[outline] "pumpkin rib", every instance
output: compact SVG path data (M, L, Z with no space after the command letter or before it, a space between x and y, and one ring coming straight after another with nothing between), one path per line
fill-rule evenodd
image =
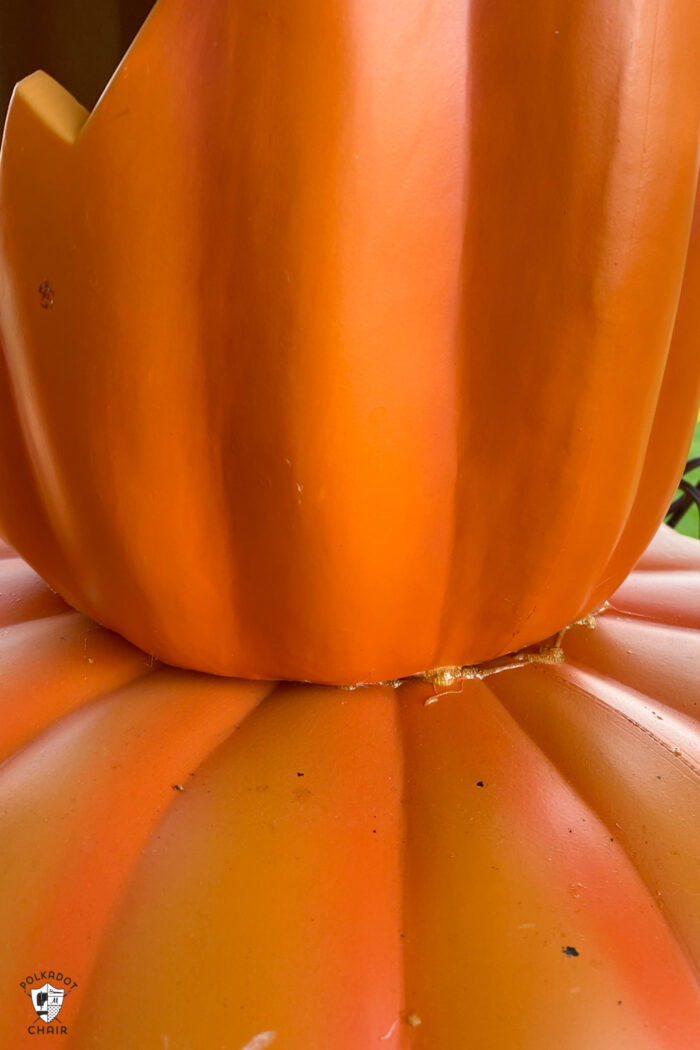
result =
M623 605L609 603L606 612L606 621L614 620L631 625L629 626L646 624L661 628L667 628L693 636L697 634L698 628L691 623L673 622L668 620L658 619L653 615L647 615L630 610Z
M13 628L21 628L26 622L33 622L50 621L62 617L79 617L88 622L93 623L95 622L78 611L66 606L66 603L57 594L57 597L62 605L53 612L41 612L36 615L31 615L31 605L27 601L28 610L27 608L28 615L26 615L24 610L17 610L17 614L23 618L11 619L4 619L0 624L0 629L3 633L12 631Z
M567 786L579 797L586 808L606 829L621 848L625 860L634 870L649 902L657 910L659 902L659 892L655 887L651 878L623 841L619 837L619 824L611 820L592 802L591 798L560 762L518 722L522 731L539 749L543 757L557 772ZM700 967L698 957L684 935L682 923L665 914L665 926L670 933L678 953L686 962L691 974L696 997L700 1001ZM668 746L631 718L624 717L635 730L647 733L654 742L660 744L668 751ZM696 780L700 780L700 770L694 766L689 766L689 771L693 773ZM670 1045L679 1050L685 1050L686 1044L678 1045L674 1042ZM599 697L594 693L586 694L594 701L599 701ZM505 709L512 715L510 707L499 697ZM604 676L591 675L602 680Z
M694 761L657 733L608 700L601 696L607 686L628 695L632 704L636 698L646 704L658 706L668 712L667 722L671 723L674 717L679 718L679 730L681 726L680 720L684 713L659 700L653 698L635 688L592 667L580 665L567 659L564 664L553 669L554 673L558 673L575 689L587 698L590 703L603 707L614 716L630 724L637 731L651 740L654 744L680 761L687 769L690 776L700 781L700 745L698 749L698 758ZM598 684L602 689L596 690L595 685L582 684L578 679L582 677ZM550 669L546 667L535 668L544 674ZM568 678L567 672L572 672L576 677L573 681ZM498 690L498 683L494 683L494 690Z
M264 683L234 683L166 669L73 712L0 767L5 833L16 834L12 876L16 879L18 866L24 868L26 887L35 886L35 911L48 886L55 904L48 953L65 958L64 972L71 968L86 980L99 952L104 928L125 885L136 858L140 856L162 814L179 801L182 794L172 787L243 720L248 709L267 695ZM70 799L63 804L64 817L57 827L43 831L41 859L20 843L31 835L31 815L42 810L58 792ZM12 913L8 912L2 922L16 965L31 972L31 947ZM32 921L26 908L23 922Z
M63 559L72 564L69 550L57 531L51 528L51 503L46 490L40 485L40 473L30 448L26 415L20 411L23 397L17 386L5 352L3 327L6 320L6 312L0 309L0 439L4 453L0 458L0 486L6 485L12 473L18 466L22 471L24 482L20 490L15 493L13 511L24 520L26 529L23 540L31 554L24 559L6 542L0 516L0 534L5 549L28 564L32 570L45 559L52 564ZM55 594L60 592L53 584L50 570L39 575ZM62 596L65 601L70 602L70 595L64 590ZM3 137L0 155L5 148L6 136ZM0 301L3 292L0 286Z
M659 529L646 550L638 561L634 568L634 574L674 569L677 573L689 570L700 570L700 546L695 538L686 536L663 524Z
M119 922L120 905L129 892L131 882L136 878L139 864L138 854L134 850L133 861L128 867L128 873L120 886L119 893L112 898L110 907L111 919L106 921L100 930L99 941L95 948L94 957L97 961L101 950L108 944L114 928L118 928ZM195 777L206 763L214 756L219 748L225 746L231 738L254 713L263 702L270 701L279 688L281 683L269 683L270 691L259 698L256 707L252 707L246 712L241 720L233 725L223 738L214 742L209 750L203 750L196 760L187 764L193 767L187 771L187 777L183 775L180 779L186 783L188 777ZM142 840L138 851L141 856L151 848L158 837L158 832L165 822L170 811L180 801L177 788L173 785L173 792L169 801L152 820L147 834ZM91 989L96 982L93 965L83 976L82 985L83 993L91 996ZM79 1034L75 1050L81 1050ZM174 669L176 674L184 673L179 669ZM165 667L165 671L172 670Z
M498 694L497 684L490 681L489 686L498 700L515 720L524 734L538 749L544 758L582 802L588 811L602 824L622 850L625 860L635 872L645 895L654 909L658 911L658 896L648 876L626 846L619 838L619 826L616 821L611 822L601 810L592 803L575 778L554 758L549 750L542 747L541 741L534 739L513 713L511 709ZM700 1001L700 966L678 923L669 922L667 915L665 922L679 955L686 961L692 974L692 982L697 997ZM591 702L604 704L614 715L619 715L636 730L646 734L666 751L670 750L669 744L644 727L629 715L620 713L615 707L600 698L600 691L587 690L586 694ZM600 683L608 682L614 686L623 688L643 700L648 700L660 707L668 707L609 677L592 668L587 673L591 679ZM700 781L700 768L685 762L693 779ZM548 668L533 668L534 673L548 673ZM566 668L576 668L575 664L567 659ZM552 668L553 675L560 673L562 669Z
M0 631L0 658L3 672L0 678L0 707L3 717L2 755L10 753L43 733L60 719L102 697L134 684L158 670L148 657L117 636L100 628L79 613L68 611L62 614L12 625Z
M190 673L198 675L200 672L189 672L158 664L130 679L107 687L102 691L85 696L73 706L62 710L54 715L51 720L44 723L35 734L19 744L14 745L13 752L0 760L0 771L8 763L19 757L34 745L40 744L43 738L52 732L59 723L63 724L73 717L79 718L82 712L101 703L125 696L128 702L130 690L138 688L147 679L153 679L159 674L167 676L173 671L186 674ZM266 700L274 693L279 683L271 683L272 689L261 699ZM231 732L235 732L242 723L232 726ZM37 718L33 711L30 717ZM0 649L0 660L3 655ZM270 683L255 683L262 685ZM206 760L207 754L202 760Z
M607 613L605 619L598 621L596 632L570 634L567 645L567 663L603 673L615 681L620 682L649 697L652 706L657 699L694 721L700 720L700 686L697 669L700 658L700 635L695 629Z
M697 186L684 272L666 364L640 476L645 485L639 485L630 514L630 522L647 518L651 501L656 498L661 506L669 506L675 490L675 483L682 473L685 461L686 450L690 447L695 421L692 410L700 397L700 378L695 369L697 354L697 333L700 328L700 177ZM626 527L611 555L608 565L612 572L612 577L619 585L627 574L624 566L629 556L630 538ZM663 440L670 411L677 411L680 419L687 411L686 437L673 448ZM599 588L594 591L594 600L599 601L608 596ZM654 539L651 534L646 538L653 548L658 541L658 531ZM690 556L698 565L698 555L687 548ZM650 554L648 545L642 560Z
M677 718L681 726L684 718L689 718L696 722L700 719L650 694L619 678L608 675L593 666L568 659L567 668L593 679L599 685L623 689L651 710L660 721L667 721L671 723ZM654 744L665 750L685 764L691 777L700 778L700 751L697 759L693 761L686 755L680 752L651 729L642 725L630 715L621 715L639 732L650 737ZM597 694L593 692L593 687L587 687L585 691L591 700L603 703L613 711L619 711L616 707L601 700ZM659 715L658 711L667 713Z
M653 501L664 507L669 505L675 488L674 481L680 474L684 461L683 448L689 447L694 423L691 416L700 396L700 377L692 384L687 378L694 375L695 350L691 340L686 340L685 354L678 353L674 342L681 303L686 298L697 299L700 292L700 270L688 266L691 255L700 257L700 239L694 236L696 223L700 218L700 184L697 178L694 206L689 215L684 266L664 363L659 382L656 404L638 460L635 479L630 491L630 502L624 526L601 572L601 580L592 587L586 604L595 609L613 593L629 574L631 559L634 564L648 547L659 527L648 512L649 504ZM665 441L659 439L659 430L664 434L668 426L669 405L681 415L686 410L688 437L687 443L677 443L672 451ZM642 159L646 153L654 69L652 63L646 107L646 126L641 151ZM640 167L634 226L638 225L642 184L646 174L642 163ZM655 54L657 47L660 9L657 5L652 50ZM634 234L628 244L628 265L634 253ZM648 521L646 534L639 531L637 523L642 520ZM631 551L635 545L636 556ZM659 491L666 491L665 498Z
M620 848L626 861L638 876L639 883L652 907L658 911L658 896L649 878L624 843L618 838L619 826L616 821L610 821L599 807L595 806L577 781L563 765L543 746L541 741L533 737L513 712L511 706L499 695L498 684L491 678L486 684L528 740L537 748L544 759L583 804L596 820L600 822ZM669 930L678 953L687 962L693 976L693 987L700 1002L700 961L688 944L678 923L670 923L667 916L665 924ZM601 698L601 691L594 686L584 692L591 703L604 705L614 716L618 716L639 732L645 734L664 750L671 753L670 744L642 725L631 716ZM601 685L607 683L617 688L621 688L643 701L666 710L671 714L681 714L669 706L593 668L585 668L585 673L593 681ZM700 767L684 759L692 780L700 782ZM548 674L550 668L533 666L532 672ZM575 671L578 666L567 658L564 666ZM554 676L565 673L561 666L550 669Z
M670 618L666 619L660 613L652 614L647 614L643 612L636 612L621 605L617 605L610 602L610 610L619 613L620 617L630 622L637 622L641 623L654 624L660 627L666 626L673 627L683 630L693 632L698 629L694 623L680 622Z
M638 1001L643 1020L654 1023L653 1047L683 1050L700 1023L699 1000L694 980L687 981L685 955L654 906L640 873L621 847L609 844L608 822L593 809L567 775L532 738L494 692L495 678L482 682L470 681L425 710L428 687L418 682L407 687L402 716L414 722L413 739L407 751L407 766L417 794L438 803L438 809L413 809L413 820L419 820L423 841L408 837L412 845L406 876L413 904L407 929L412 931L407 1000L430 1027L430 1039L420 1040L424 1025L416 1032L416 1047L463 1050L467 1023L480 1024L498 1046L501 1019L511 1013L528 1018L522 1029L512 1017L502 1045L584 1049L594 1044L603 1050L647 1046L646 1040L618 1031L612 1015L610 1043L599 1015L599 1029L589 1028L589 1018L580 1032L565 1001L568 985L582 980L578 973L567 980L560 1008L556 965L550 970L543 951L528 1000L529 971L524 948L517 949L518 971L510 976L508 943L518 922L518 905L526 902L530 873L550 887L544 914L521 913L519 919L537 918L538 940L553 928L555 942L577 944L583 959L615 959L613 971L606 974L613 1013L617 996ZM567 1017L566 1037L547 1026L547 1014ZM560 897L562 886L581 887L580 906ZM454 888L449 868L464 857L459 886ZM429 977L437 968L443 977L437 991L431 991ZM517 689L521 671L501 674ZM582 819L588 822L574 828L577 837L569 838L566 825ZM488 941L502 944L502 954L493 958ZM538 1009L542 987L547 987L546 1008ZM497 992L501 981L508 989L507 1001ZM457 1004L466 997L471 1006L462 1013ZM446 785L443 797L437 784L444 775ZM449 943L463 946L458 959ZM553 918L562 907L569 919ZM409 789L409 812L416 806ZM606 992L597 992L596 1009ZM435 748L440 762L430 760ZM532 834L537 847L527 845Z
M4 332L5 317L4 311L0 311L0 441L4 452L0 459L0 486L5 486L9 480L8 473L15 469L21 469L24 480L22 487L15 493L13 510L25 521L25 541L33 556L22 560L28 562L48 555L48 560L65 557L66 552L49 526L50 519L48 506L40 491L38 469L31 458L25 424L19 410L17 393L14 380L7 363ZM2 520L0 520L0 537L5 557L20 557L5 539Z
M637 621L606 611L595 629L573 628L562 639L567 662L550 668L531 665L446 687L435 704L433 683L417 680L350 691L285 683L248 683L165 668L70 714L0 769L0 820L6 864L0 869L0 924L5 940L3 984L8 988L45 958L70 970L81 987L64 1008L71 1046L122 1047L125 1015L131 1018L130 1045L145 1050L168 1033L173 1046L200 1040L238 1050L263 1030L277 1030L280 1045L356 1050L377 1043L403 1050L462 1050L473 1045L504 1045L540 1050L688 1050L700 1028L700 997L694 951L700 932L692 891L700 859L699 780L667 746L679 744L695 757L700 747L696 722L664 705L676 692L680 702L693 665L695 631ZM47 665L48 643L26 644L27 671L44 668L43 681L26 679L23 703L38 709L66 675ZM3 1020L22 1042L28 1004L15 988L3 1003ZM648 678L652 696L610 671L638 666L643 686L646 660L661 678ZM97 627L93 633L121 663L132 647ZM27 639L60 632L60 619L27 622ZM84 668L81 627L77 622L75 661L78 678ZM109 987L121 1010L105 1012L99 992ZM251 705L235 732L233 704ZM565 945L577 945L577 960L561 954Z
M234 1006L208 1033L211 1046L225 1039L237 1050L257 1030L286 1027L281 1020L302 996L315 1005L298 1013L293 1045L348 1050L368 1046L400 1016L401 1000L399 921L393 921L401 876L395 846L401 848L403 819L397 773L403 757L395 727L398 709L391 689L373 686L348 696L339 690L280 683L266 705L255 707L240 736L231 734L210 754L186 790L163 814L131 872L103 942L102 982L108 968L123 985L124 1004L143 998L139 975L119 962L124 938L140 940L144 930L138 912L146 901L145 918L161 927L160 941L173 940L169 968L156 975L145 959L150 975L150 999L158 998L190 970L187 929L193 921L204 938L215 942L205 964L229 985ZM97 1030L107 1048L117 1039L109 1022L103 1029L99 1010L91 1009L98 977L84 987L84 1012L76 1019L76 1044ZM220 1009L220 995L212 1004L206 992L184 1008L195 1019ZM141 1032L144 1047L162 1031L162 1021L150 1010ZM215 916L222 932L213 937L208 907L211 897L217 897ZM150 929L142 945L148 957L158 941ZM224 978L233 956L239 969L237 980ZM186 1040L174 1025L173 1044ZM260 978L250 989L249 969ZM199 886L200 900L193 898L193 885ZM164 887L161 873L170 872Z
M10 753L0 756L0 770L5 766L52 732L55 727L73 716L78 716L80 712L117 694L120 694L164 669L157 666L142 673L137 673L133 677L108 686L101 690L89 693L58 711L54 711L32 735L20 740L10 737ZM37 716L35 710L30 710L25 720L34 722ZM4 655L0 649L0 657Z
M67 612L74 612L60 596L50 590L42 579L21 560L15 557L0 558L0 629L31 620L48 618Z
M630 687L601 675L567 665L559 668L534 668L525 672L542 676L575 694L579 703L584 697L586 702L606 713L608 731L617 723L618 727L634 729L636 743L645 741L658 749L661 757L675 768L680 764L686 777L696 786L700 783L700 765L640 721L601 696L609 685L616 694L627 694L632 702L638 697L646 704L649 698ZM595 796L585 771L574 772L565 752L548 742L546 736L536 730L534 720L523 717L527 709L520 701L514 705L517 695L512 682L502 681L493 683L493 689L506 709L583 800L588 808L602 821L622 848L639 875L651 900L658 905L659 897L667 895L655 885L653 877L645 865L649 863L649 841L645 839L646 852L635 851L630 840L626 840L620 824L611 812L606 812L603 801L606 796ZM694 940L686 932L689 918L699 919L693 903L685 908L684 917L670 914L667 905L664 909L666 922L682 952L687 957L700 994L700 927ZM674 715L678 720L677 730L683 731L682 714L661 703L667 712L665 724L670 725ZM675 814L675 823L671 823L671 831L682 841L683 825L680 817ZM599 683L602 688L597 691L578 680L581 675ZM606 767L605 782L612 788L614 761ZM577 746L570 754L582 751L583 741L581 731L574 731L573 739L578 739ZM689 892L694 880L688 877L680 886ZM577 679L570 680L567 673L578 671ZM700 851L692 868L696 871L700 860ZM535 691L539 697L543 694L541 688ZM677 890L678 886L672 883L671 890ZM630 799L633 793L627 788ZM558 695L552 690L551 697ZM590 754L587 763L592 761Z
M659 623L682 626L692 629L700 629L700 603L696 600L700 591L700 570L675 573L667 570L642 575L638 578L633 574L624 581L610 601L611 607L622 611L631 617Z
M581 686L577 680L576 685L585 693L591 702L603 705L616 715L628 722L637 731L649 737L655 745L677 758L687 769L691 777L700 781L700 748L696 760L692 761L687 755L681 752L661 736L639 722L630 714L624 712L617 706L602 698L594 685ZM653 705L667 712L666 721L672 724L674 718L678 718L680 729L683 713L659 700L655 700L647 694L617 679L605 674L594 668L585 667L569 660L566 668L577 676L583 676L600 686L611 686L630 695L631 702L638 698L644 704Z

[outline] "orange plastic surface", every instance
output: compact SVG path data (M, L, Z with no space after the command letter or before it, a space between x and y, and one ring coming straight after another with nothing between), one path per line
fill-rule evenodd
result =
M32 1005L18 983L42 969L60 971L78 984L61 1007L64 1050L382 1050L689 1050L700 1043L700 919L697 903L700 862L700 629L680 586L674 621L656 622L656 595L700 574L700 543L664 532L594 629L574 628L564 638L566 660L561 666L529 666L451 688L426 707L435 689L418 681L355 690L228 680L164 667L45 595L42 617L33 571L10 559L20 581L0 602L17 615L0 633L0 744L7 759L0 768L0 1009L4 1046L35 1048ZM625 607L628 588L637 588L633 613ZM646 584L652 597L647 608L639 594Z
M699 230L692 232L700 121L700 6L697 1L445 0L268 0L160 0L92 115L41 72L19 84L10 110L0 169L0 531L70 604L172 664L239 676L336 682L381 681L443 665L474 663L538 641L598 604L624 579L660 522L680 473L698 407Z

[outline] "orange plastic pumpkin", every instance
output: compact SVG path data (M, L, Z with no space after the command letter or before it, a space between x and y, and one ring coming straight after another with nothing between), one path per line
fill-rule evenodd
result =
M700 1036L698 872L700 868L700 606L700 544L664 529L593 629L574 628L564 637L565 663L526 666L446 690L433 704L434 687L419 681L354 689L236 681L166 668L63 605L18 558L0 561L0 661L0 856L0 1007L4 1045L17 1050L38 1045L28 1028L37 1022L27 992L52 970L71 986L60 1013L68 1048L200 1050L473 1050L691 1050Z
M67 601L169 663L227 674L346 683L390 679L441 665L475 663L538 641L606 599L639 557L667 507L687 449L700 393L695 320L700 299L697 230L691 239L700 125L700 5L694 0L633 2L550 0L436 0L232 3L228 0L160 0L92 115L43 73L17 87L5 134L0 182L0 530Z

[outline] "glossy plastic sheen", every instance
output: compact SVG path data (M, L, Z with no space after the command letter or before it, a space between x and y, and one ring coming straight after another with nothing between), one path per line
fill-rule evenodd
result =
M696 0L471 0L264 0L161 0L91 116L43 73L22 82L15 93L4 138L0 190L0 530L68 602L170 663L224 674L347 683L384 680L446 664L474 663L540 640L599 603L622 581L658 526L680 473L697 410L700 368L697 350L700 246L692 231L700 121L700 6Z
M64 1049L317 1050L687 1050L700 1044L700 917L696 903L700 862L700 625L697 620L700 544L664 530L593 630L576 627L565 636L566 661L561 666L528 666L447 690L432 704L433 687L421 682L355 689L235 681L167 668L63 606L17 558L1 562L0 608L8 624L0 634L0 887L0 1008L6 1045L21 1050L37 1043L26 1031L34 1013L18 982L50 966L78 983L61 1010Z

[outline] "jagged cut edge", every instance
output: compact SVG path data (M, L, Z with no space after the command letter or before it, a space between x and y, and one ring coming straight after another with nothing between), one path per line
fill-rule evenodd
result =
M8 127L24 112L68 145L73 144L80 134L90 114L88 109L76 100L59 82L43 71L39 70L19 82L14 90L8 115Z

